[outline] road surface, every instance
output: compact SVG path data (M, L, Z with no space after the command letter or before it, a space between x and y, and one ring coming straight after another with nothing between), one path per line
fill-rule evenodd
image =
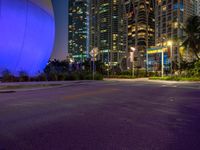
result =
M54 87L45 89L18 91L11 93L0 93L0 150L200 150L200 84L182 84L159 82L135 81L116 81L98 81L92 82L84 81L60 87Z

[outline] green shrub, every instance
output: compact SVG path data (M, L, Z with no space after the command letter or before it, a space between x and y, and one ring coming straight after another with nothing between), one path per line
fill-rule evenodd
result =
M19 81L21 82L25 82L30 81L30 79L28 75L25 71L20 71L19 74Z
M95 80L103 80L103 75L98 73L96 73L94 77Z
M92 80L93 78L93 77L92 73L87 73L89 74L85 74L84 79L85 80Z
M160 75L157 71L155 72L148 72L148 75L146 76L153 77L159 77Z
M57 81L58 79L57 74L53 72L52 72L48 74L48 81Z
M80 77L79 73L75 72L74 73L70 73L65 75L65 80L79 80L80 78Z
M2 72L2 82L17 82L17 78L11 74L12 73L8 70L6 70Z
M133 75L110 75L109 78L114 78L127 79L135 79L136 77L131 76Z
M47 75L45 73L41 73L41 74L37 76L35 80L38 81L47 81Z
M163 77L151 77L148 79L155 80L159 80L174 81L200 81L200 77L188 77L174 76L167 76Z
M195 64L193 71L194 75L194 76L199 77L200 77L200 61L197 61Z
M93 80L93 76L92 72L85 72L80 75L83 77L83 80ZM94 80L103 80L103 75L99 73L95 73L94 78Z
M142 68L143 69L139 69L135 68L134 71L134 76L141 78L142 77L146 77L147 75L146 69ZM133 78L131 77L132 75L132 70L131 69L126 71L121 72L118 74L117 75L127 78Z
M66 73L65 76L65 80L70 80L71 79L71 75L68 73Z
M67 76L63 73L59 73L57 76L57 80L60 81L64 81L66 77Z
M79 80L80 78L80 74L76 72L75 72L71 74L71 79L74 80Z
M142 77L146 77L147 75L146 69L142 69L144 68L140 69L137 69L135 73L135 76L141 78Z
M131 76L132 74L132 70L127 70L122 72L118 75L124 75Z

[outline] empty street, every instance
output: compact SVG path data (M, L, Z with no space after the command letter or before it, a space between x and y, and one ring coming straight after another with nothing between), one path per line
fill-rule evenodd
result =
M182 84L176 83L139 80L135 81L123 80L108 80L106 81L93 81L67 82L61 86L49 87L43 89L17 90L10 93L4 92L0 93L0 150L200 150L200 83L185 83Z

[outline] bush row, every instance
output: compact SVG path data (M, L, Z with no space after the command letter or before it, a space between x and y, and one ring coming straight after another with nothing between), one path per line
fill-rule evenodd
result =
M200 77L188 77L174 76L171 77L169 76L165 77L151 77L148 79L155 80L159 80L174 81L200 81Z
M47 80L50 81L57 81L72 80L92 80L93 78L93 76L91 72L74 72L72 73L62 73L58 74L54 73L50 73L47 75L46 76ZM99 74L100 73L96 73L94 77L95 80L103 80L103 75Z
M1 81L4 82L20 82L37 81L59 81L76 80L92 80L93 78L92 73L90 72L80 72L62 73L57 73L51 72L47 74L46 73L42 73L37 76L33 77L30 77L24 72L19 73L19 76L17 77L13 75L8 71L4 71L2 75ZM103 80L103 75L96 73L94 77L95 80Z

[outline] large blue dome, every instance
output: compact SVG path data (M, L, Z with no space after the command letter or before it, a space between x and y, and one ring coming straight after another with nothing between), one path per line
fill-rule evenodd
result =
M50 0L0 0L0 72L1 72L7 69L16 75L21 71L25 71L31 76L36 75L43 70L51 55L53 48L54 41L55 27L52 5Z

